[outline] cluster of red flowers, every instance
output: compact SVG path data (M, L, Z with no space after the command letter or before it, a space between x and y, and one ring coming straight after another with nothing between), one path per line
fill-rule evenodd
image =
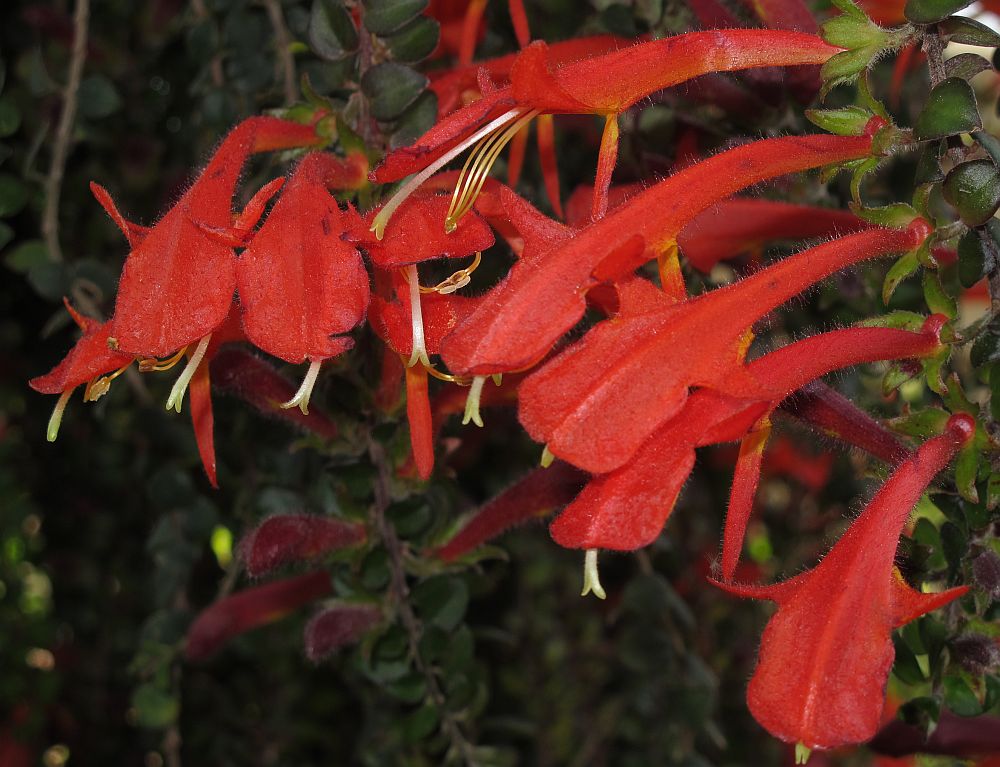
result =
M414 467L423 479L433 471L435 422L429 397L429 376L468 388L463 421L483 425L480 406L516 399L521 424L543 449L543 467L472 521L439 555L453 559L516 520L568 502L550 529L556 543L585 551L585 590L604 597L597 570L598 549L635 550L658 537L703 445L739 442L718 585L735 594L774 599L780 607L767 629L748 698L754 715L772 734L809 750L862 741L875 734L892 657L891 629L957 597L964 589L922 595L904 583L893 562L898 536L924 488L976 431L972 418L960 415L905 461L818 567L778 586L744 586L733 582L775 409L809 385L814 404L799 402L798 414L850 439L870 419L814 382L828 372L867 362L939 355L944 317L931 314L919 328L853 327L814 335L748 361L754 326L770 312L837 271L866 260L908 254L924 246L932 228L920 217L897 229L869 225L850 214L731 196L777 176L878 156L887 122L874 116L859 136L809 135L758 140L685 165L668 178L640 189L612 188L621 113L656 91L706 74L768 66L820 65L843 50L810 33L785 29L729 29L634 43L606 36L549 46L539 42L481 67L461 66L434 79L441 119L413 145L390 153L370 175L364 154L306 153L290 176L262 187L242 213L233 215L232 200L240 171L251 152L319 146L313 127L271 118L251 118L233 129L187 193L150 229L127 222L97 185L94 193L130 242L113 317L103 324L72 312L84 335L58 367L30 383L37 391L59 395L49 434L54 439L67 398L81 384L87 401L105 394L112 379L138 359L140 370L164 370L188 357L166 406L178 409L189 387L196 435L209 478L215 482L209 364L226 342L245 341L288 363L310 363L301 388L282 405L305 413L322 362L352 348L346 333L366 319L386 345L382 390L389 392L404 376ZM567 223L548 217L487 173L505 145L513 140L515 181L528 125L536 120L551 203L562 212L552 150L551 114L594 114L605 120L592 193L569 200ZM764 241L839 235L724 287L690 297L680 267L681 253L699 271ZM518 259L507 275L487 292L460 293L497 235L507 242ZM368 212L340 207L330 193L409 178L389 200ZM419 265L432 259L469 257L475 261L432 288L421 285ZM591 308L605 316L576 341L563 341ZM324 576L313 574L305 592L311 600L329 589ZM462 172L437 172L468 149ZM276 203L258 228L267 202L281 189Z

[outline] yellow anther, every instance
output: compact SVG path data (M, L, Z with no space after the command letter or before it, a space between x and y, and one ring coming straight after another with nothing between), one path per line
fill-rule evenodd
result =
M467 425L470 421L479 427L484 426L479 410L481 393L486 380L486 376L474 376L467 398L462 423L463 425Z
M517 116L517 119L500 125L490 133L483 136L468 157L458 178L444 226L446 233L451 233L456 229L461 219L473 206L493 165L506 145L525 125L539 113L536 109Z
M174 409L177 413L181 412L184 395L188 386L204 356L211 338L211 333L200 340L183 371L175 382L166 403L166 410Z
M498 387L502 385L502 379L503 373L494 373L491 377L494 384Z
M69 399L74 389L70 389L61 393L58 399L48 422L47 433L46 437L48 442L52 442L56 441L58 434L63 414Z
M543 451L540 460L540 466L543 468L548 468L553 462L555 458L554 454L550 451L547 445L543 449Z
M512 109L492 121L464 141L458 144L418 173L411 176L389 200L379 213L374 218L370 231L374 232L379 241L383 238L385 229L395 210L426 180L449 162L482 139L508 124L522 114L521 109Z
M98 400L110 390L111 382L122 374L130 367L131 363L129 363L110 374L93 380L87 384L84 393L84 402L93 402Z
M297 406L305 416L309 414L308 408L311 394L318 376L321 364L321 361L311 361L309 367L301 385L292 398L279 406L283 409L289 409Z
M481 252L476 252L473 263L467 267L457 271L443 281L432 287L428 287L420 286L419 291L424 294L431 293L450 294L467 285L471 279L471 275L478 267L482 260L482 256Z
M603 600L606 599L606 593L600 582L598 567L598 549L588 549L585 554L583 585L581 596L585 596L590 593Z
M140 372L160 372L168 370L174 367L182 359L188 350L188 346L185 346L173 355L165 360L160 360L154 357L140 359L138 366Z

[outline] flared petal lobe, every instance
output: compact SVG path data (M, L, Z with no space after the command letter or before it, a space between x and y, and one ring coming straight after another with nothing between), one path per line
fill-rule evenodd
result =
M937 594L920 594L904 583L893 563L898 540L910 512L933 477L973 435L976 425L967 414L952 416L943 435L929 440L890 477L866 508L817 567L789 581L769 587L717 584L738 595L774 599L779 609L764 631L758 665L748 688L748 702L753 715L770 733L790 743L801 743L810 748L828 748L866 741L874 735L880 723L887 678L894 658L890 630L965 593L964 587Z
M330 166L339 162L328 154L312 153L300 163L268 218L240 257L237 272L243 327L248 339L264 351L288 362L320 361L335 356L351 346L350 339L339 337L363 321L369 298L368 276L358 250L342 239L346 227L343 214L327 189L325 181Z

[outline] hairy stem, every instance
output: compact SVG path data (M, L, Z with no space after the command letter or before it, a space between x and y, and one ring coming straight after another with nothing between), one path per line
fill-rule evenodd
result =
M276 68L282 79L284 101L286 106L294 104L297 99L296 78L296 69L293 54L291 50L291 38L283 16L279 0L263 0L274 34L277 59Z
M59 240L59 209L62 184L77 110L78 96L87 49L90 8L90 0L76 0L74 18L73 44L67 80L63 94L63 104L57 129L51 162L45 184L45 205L42 218L41 227L49 258L54 261L63 261L63 256Z
M370 458L377 471L377 478L374 484L374 496L373 515L376 527L389 556L390 576L390 595L403 627L407 634L410 653L418 670L424 677L428 692L441 716L441 727L451 743L451 749L459 755L466 767L475 767L477 763L472 745L465 736L455 715L447 709L445 696L434 672L423 660L419 651L419 642L422 634L421 625L408 599L409 593L403 559L403 548L394 528L384 515L390 503L389 485L390 468L382 445L370 439L368 449Z

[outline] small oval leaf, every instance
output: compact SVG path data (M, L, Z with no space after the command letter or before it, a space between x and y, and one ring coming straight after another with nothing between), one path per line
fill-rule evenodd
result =
M941 21L971 4L971 0L908 0L904 9L906 19L916 24L931 24Z
M427 78L409 67L393 62L384 62L367 70L361 79L361 88L370 105L372 116L381 121L388 121L397 118L412 104L416 101L428 84Z
M933 88L924 107L914 124L914 136L919 140L936 139L971 131L978 130L982 125L974 92L968 82L958 77L952 77L943 81Z
M981 159L963 163L953 168L946 177L942 187L943 196L956 210L965 224L971 227L980 226L989 221L1000 205L1000 172L991 159Z

